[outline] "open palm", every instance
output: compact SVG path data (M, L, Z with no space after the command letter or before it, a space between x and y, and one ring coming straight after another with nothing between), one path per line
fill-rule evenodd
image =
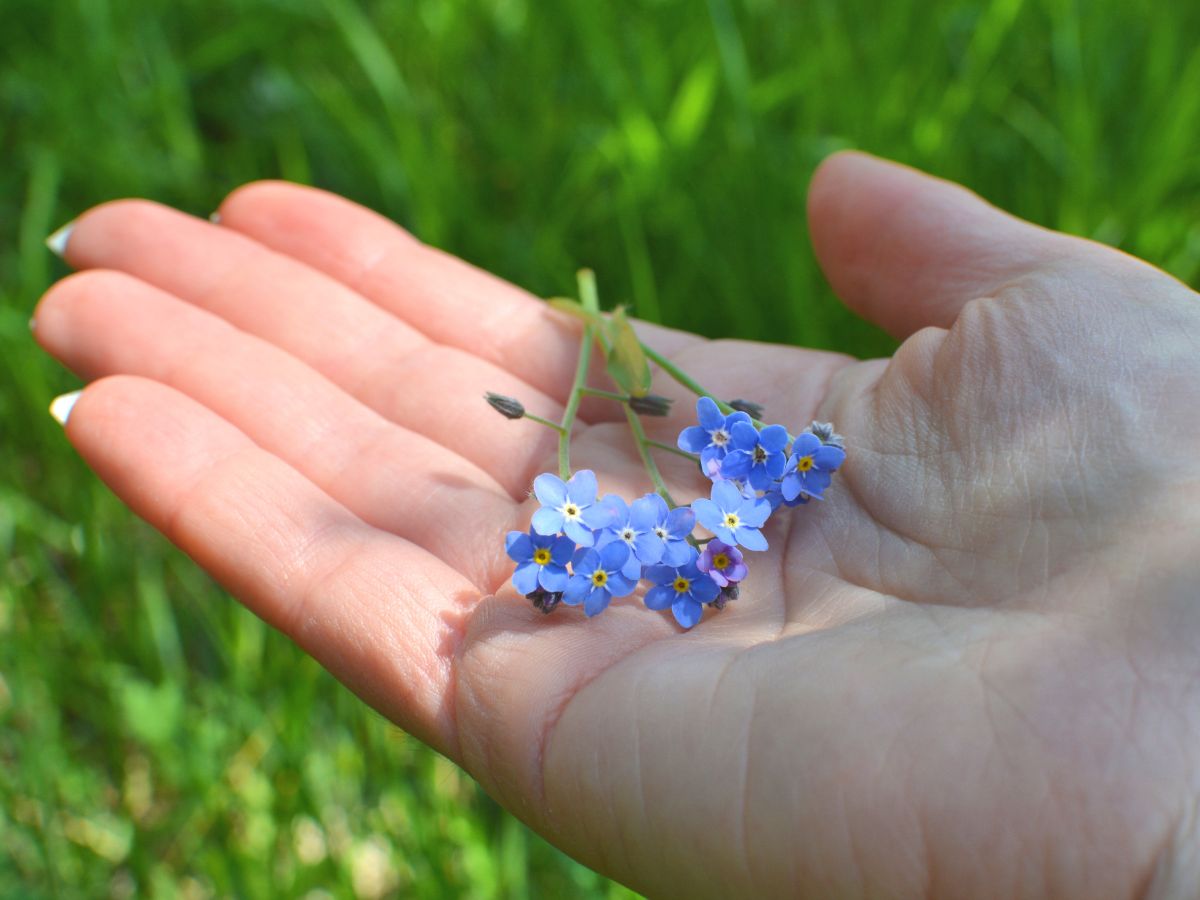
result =
M69 418L68 436L111 488L263 618L286 632L372 705L467 768L504 804L577 858L651 895L1008 896L1071 893L1089 897L1178 890L1195 877L1200 763L1200 609L1194 561L1200 548L1200 302L1187 288L1128 256L1012 220L961 189L863 155L841 154L821 167L809 197L814 242L833 285L850 305L906 340L892 359L860 362L835 354L699 338L646 325L643 337L720 395L755 398L793 431L820 417L846 435L850 455L824 503L777 514L765 530L772 550L754 556L740 599L690 632L626 599L591 621L571 609L545 618L510 588L502 534L528 525L532 477L554 467L552 434L490 413L479 398L488 389L520 397L533 413L558 417L579 346L575 326L523 292L421 244L380 217L331 195L284 184L252 184L226 199L218 226L142 201L121 201L87 212L71 232L66 258L80 270L51 289L35 317L38 341L91 384ZM597 471L602 489L633 497L650 489L619 410L585 403L572 464ZM679 398L672 418L646 422L666 442L692 421L692 401L663 378L654 390ZM680 499L705 494L705 480L685 461L666 456L660 465Z

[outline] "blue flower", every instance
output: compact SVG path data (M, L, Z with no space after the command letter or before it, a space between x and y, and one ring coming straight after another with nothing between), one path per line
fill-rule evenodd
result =
M680 434L677 442L680 449L699 454L705 471L709 471L707 463L711 459L720 460L724 458L730 446L734 426L740 423L750 425L751 419L746 413L737 411L727 416L722 414L715 401L708 397L700 397L697 402L697 414L700 425L687 427Z
M691 552L689 560L682 566L675 567L662 565L652 566L646 570L646 577L656 585L646 593L644 601L649 609L662 610L670 607L677 622L684 628L691 628L701 619L704 605L716 599L721 589L713 579L697 567L696 550L690 548Z
M580 548L573 561L573 573L563 594L562 603L573 606L583 604L586 615L590 617L599 614L607 607L612 597L622 597L633 593L637 582L621 573L629 555L628 546L622 541L614 541L602 547L593 549Z
M823 499L823 490L829 486L833 472L842 464L846 455L844 450L831 444L825 444L814 434L805 431L796 438L781 481L781 491L784 501L792 506L800 497L808 496Z
M506 551L509 557L518 564L512 577L512 584L522 595L529 595L539 587L550 593L562 592L567 585L569 577L566 566L575 550L575 544L571 539L563 536L542 535L532 532L528 534L511 530L506 537Z
M648 494L644 499L648 500L653 507L655 516L652 531L665 545L659 561L666 565L675 566L682 565L689 557L693 548L686 542L695 525L695 515L690 507L681 507L669 508L665 500L657 494Z
M693 501L691 505L699 522L727 544L738 544L751 550L766 550L769 545L759 529L771 514L771 506L766 500L744 497L735 485L727 480L713 484L711 500L702 498Z
M596 502L597 482L594 473L589 470L579 470L565 483L551 473L542 473L534 480L534 491L542 506L532 517L532 530L541 535L552 535L562 532L581 546L590 547L596 542L593 531L604 528L611 520L611 510Z
M597 548L619 539L629 547L630 555L622 570L625 576L636 581L640 578L642 565L656 564L662 561L665 545L664 539L655 530L659 522L658 509L654 501L666 505L659 496L650 494L636 500L629 506L617 495L607 495L602 502L612 510L612 521L597 537Z
M737 423L732 430L730 449L721 464L721 473L724 478L730 479L745 480L756 490L767 490L771 483L780 477L784 470L787 458L784 451L790 435L783 425L769 425L759 431L749 423Z

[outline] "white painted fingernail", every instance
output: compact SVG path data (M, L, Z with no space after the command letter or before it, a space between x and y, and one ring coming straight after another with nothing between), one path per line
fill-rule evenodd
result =
M213 224L220 224L221 218L219 211L215 211L209 215L209 221Z
M75 223L74 219L57 230L46 239L45 243L48 248L60 258L65 258L65 254L68 242Z
M57 396L50 404L49 411L52 417L61 425L65 426L72 411L82 391L78 390Z

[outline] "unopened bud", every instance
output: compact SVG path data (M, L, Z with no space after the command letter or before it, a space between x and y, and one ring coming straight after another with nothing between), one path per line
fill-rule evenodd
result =
M724 609L727 603L738 599L739 595L739 586L735 583L731 583L724 587L721 591L717 598L711 603L716 609L720 610Z
M747 413L753 418L761 420L765 410L763 405L750 401L742 399L736 399L729 402L729 406L735 410Z
M562 592L550 592L538 586L532 593L526 595L527 599L531 600L533 606L544 614L548 614L554 610L559 604L562 598Z
M844 438L840 435L834 432L832 424L813 421L811 425L806 430L818 437L822 443L844 449Z
M639 397L630 397L627 401L629 407L635 412L641 415L660 416L668 416L672 400L663 396L651 394Z
M488 392L485 396L487 403L495 410L508 419L519 419L525 416L525 408L517 399L504 395Z

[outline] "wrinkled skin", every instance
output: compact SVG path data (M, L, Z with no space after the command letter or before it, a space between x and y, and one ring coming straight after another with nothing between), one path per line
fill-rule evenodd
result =
M643 336L719 394L765 401L772 422L833 421L851 454L824 502L776 516L765 530L772 550L753 556L740 599L687 633L628 598L592 621L567 608L545 618L508 587L503 532L528 523L532 477L554 467L554 436L532 424L503 420L481 402L485 389L516 395L542 416L559 415L577 355L577 328L519 290L425 246L372 213L324 193L277 183L250 184L225 200L219 226L138 200L105 204L78 220L65 255L80 272L53 286L37 310L36 339L90 383L71 415L66 435L113 490L261 616L284 631L378 709L465 767L506 806L576 858L650 895L856 897L1192 896L1200 873L1200 304L1187 287L1130 256L1016 221L956 186L859 154L839 154L820 167L810 191L811 232L820 261L843 301L905 341L892 359L859 362L838 354L703 339L647 325ZM586 403L572 464L596 470L603 490L636 496L649 488L617 409ZM692 400L658 375L654 390L679 398L672 419L647 421L668 442L692 417ZM663 455L664 472L681 498L706 491L686 461Z

